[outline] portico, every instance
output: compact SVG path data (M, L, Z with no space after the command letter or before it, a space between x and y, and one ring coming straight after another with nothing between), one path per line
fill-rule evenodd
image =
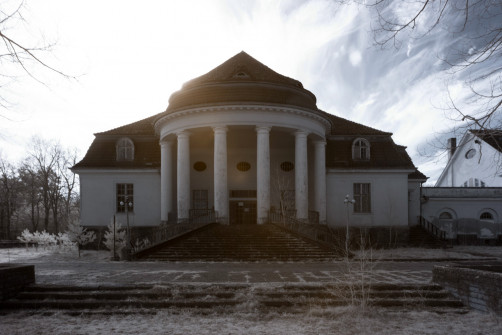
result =
M325 158L325 122L321 119L303 118L301 114L290 115L289 119L297 118L296 122L301 123L302 127L285 127L283 122L273 122L280 114L289 112L278 110L273 112L269 110L262 122L245 124L238 122L218 123L200 127L200 120L194 120L195 128L167 129L160 142L161 150L161 220L166 223L170 216L182 220L189 218L189 210L194 208L194 190L203 190L207 196L207 206L214 209L220 223L228 224L231 215L230 210L230 202L237 202L237 206L245 206L244 211L256 211L253 217L258 224L267 223L270 208L281 208L281 194L287 191L295 195L293 203L288 204L288 210L296 213L296 218L304 221L308 220L308 211L312 210L319 213L320 222L326 222L326 188L321 185L326 183ZM321 162L309 171L308 156L309 148ZM233 110L226 113L228 119L241 119L240 114L246 114L245 111ZM207 118L207 110L204 114L190 113L190 119ZM205 169L197 168L195 163L205 164ZM242 198L242 191L247 191L247 198ZM309 204L309 183L312 196ZM284 168L284 163L289 163L289 168ZM174 124L172 120L166 125ZM309 174L313 176L309 182ZM173 150L174 142L177 149Z

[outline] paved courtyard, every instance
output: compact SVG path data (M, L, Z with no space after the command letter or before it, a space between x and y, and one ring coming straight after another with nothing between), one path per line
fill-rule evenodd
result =
M182 283L200 284L207 283L240 283L263 284L299 283L340 283L357 280L362 280L374 283L410 283L421 284L431 282L433 265L468 261L483 262L502 259L502 247L456 247L448 249L426 249L410 248L379 250L373 252L372 261L355 259L349 263L343 261L323 262L197 262L112 262L108 251L84 251L79 259L75 250L29 250L24 248L7 250L0 248L0 262L34 264L37 284L73 285L120 285Z
M172 283L304 283L339 283L364 277L372 282L399 283L429 283L432 277L432 268L435 262L384 262L376 264L370 268L369 263L366 271L359 271L357 262L349 267L343 262L309 263L178 263L134 262L76 263L43 263L35 264L37 283L42 284L117 285Z

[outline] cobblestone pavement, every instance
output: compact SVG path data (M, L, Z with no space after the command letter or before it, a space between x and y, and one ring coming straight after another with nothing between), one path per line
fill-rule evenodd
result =
M361 272L357 263L349 267L345 262L307 263L180 263L144 262L64 263L47 263L35 263L36 279L38 284L79 285L123 285L177 283L251 283L255 284L264 283L341 283L349 281L363 280L374 283L429 283L432 278L432 268L436 262L381 262Z

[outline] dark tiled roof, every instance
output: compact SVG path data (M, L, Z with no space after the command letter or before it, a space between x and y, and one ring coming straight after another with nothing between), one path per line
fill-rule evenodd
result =
M482 139L491 146L495 149L500 152L502 152L502 130L496 129L485 129L481 130L470 130L471 133Z
M329 119L332 125L331 130L331 135L385 135L389 136L393 134L391 133L382 131L360 124L337 116L324 112L320 111L325 117Z
M155 120L161 113L160 113L130 124L129 124L103 132L97 133L94 135L122 135L126 136L139 135L155 135L155 131L153 125Z
M372 169L386 168L397 169L414 169L414 166L405 150L401 147L396 145L389 136L375 139L368 139L370 142L370 160L356 160L352 159L352 144L355 139L360 136L358 135L351 138L337 139L328 140L326 151L326 163L327 167L334 168Z
M152 136L129 136L132 140L134 144L134 161L116 161L116 143L120 136L107 136L102 133L97 135L87 152L84 158L72 168L158 168L160 165L160 146L157 137Z
M274 71L244 52L241 52L207 73L184 84L182 89L172 94L169 100L169 105L165 113L168 114L180 109L217 104L242 103L264 103L295 106L313 110L317 110L315 95L303 88L301 82L282 75Z
M216 83L224 81L242 81L265 82L297 87L303 88L301 82L278 73L268 67L242 50L241 52L232 57L223 63L207 73L191 80L187 82L183 85L183 89L187 89L206 84L212 83Z
M409 174L408 177L408 179L415 180L420 180L425 181L429 178L426 176L421 172L417 169L416 168L414 172Z

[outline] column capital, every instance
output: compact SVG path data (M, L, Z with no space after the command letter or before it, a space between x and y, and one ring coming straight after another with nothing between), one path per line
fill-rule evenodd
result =
M173 141L171 140L160 140L159 143L160 146L163 147L167 146L171 146L173 145Z
M256 126L255 131L260 134L261 133L268 133L270 132L272 127L270 126Z
M216 126L212 127L215 134L218 133L226 133L228 131L228 127L223 125L224 126Z
M190 132L186 130L183 130L176 132L176 136L179 138L188 138L190 136Z
M296 130L294 133L295 137L307 137L309 134L309 132L302 130Z
M315 146L325 146L327 143L328 142L324 139L320 139L322 140L314 140L313 143Z

